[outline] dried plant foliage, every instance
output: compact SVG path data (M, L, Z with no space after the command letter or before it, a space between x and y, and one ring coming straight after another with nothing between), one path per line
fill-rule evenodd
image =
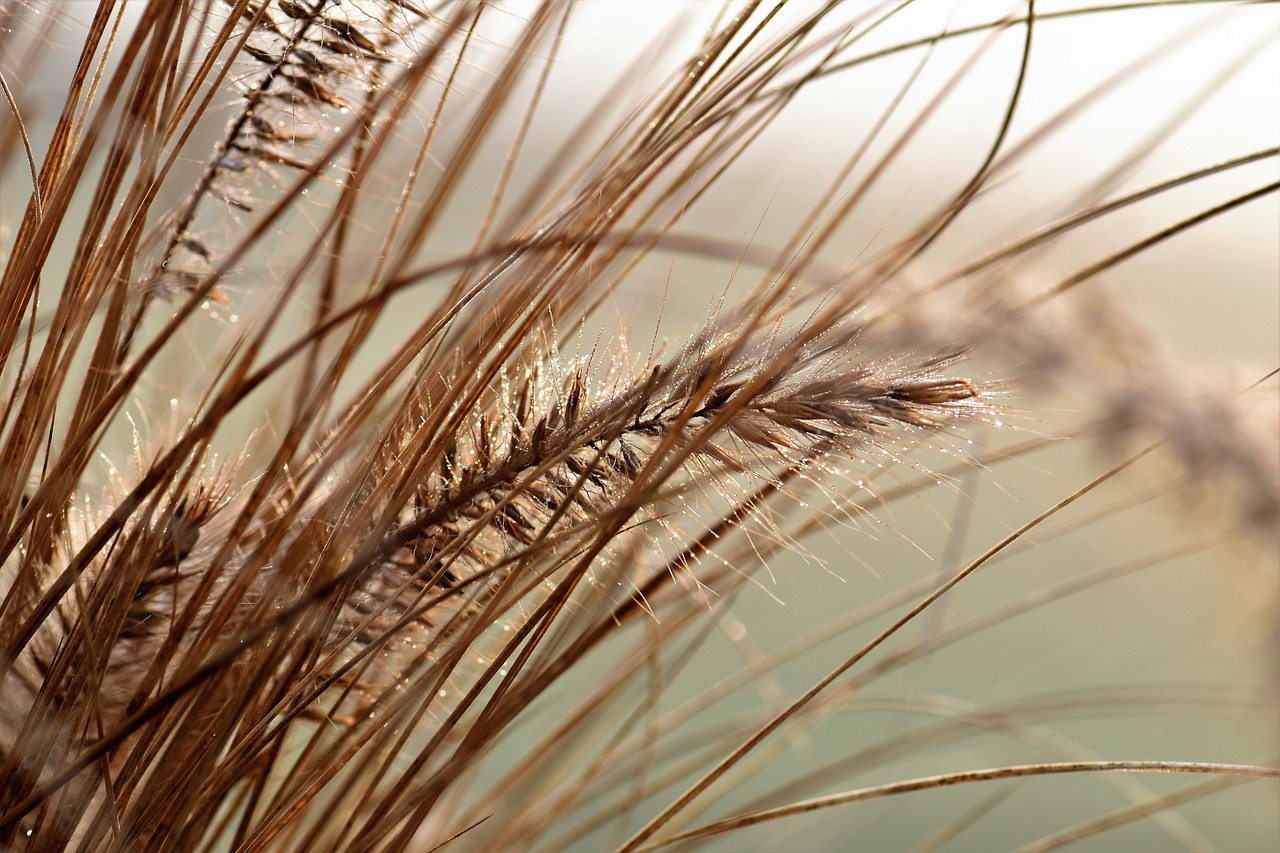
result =
M1250 203L1275 204L1277 183L1261 180L1050 279L1040 258L1098 220L1277 158L1280 148L1246 152L1133 189L1124 179L1148 151L1091 184L1068 211L937 275L938 246L1076 112L1125 79L1121 72L1030 131L1017 123L1038 30L1117 10L1018 6L1004 16L875 46L875 33L912 4L742 4L709 18L689 59L656 42L645 59L668 76L637 67L557 133L552 153L531 153L578 6L383 0L160 0L64 5L2 0L0 234L0 535L0 844L14 850L549 850L757 844L805 813L830 811L848 838L861 821L855 802L951 786L982 791L943 817L917 818L919 849L939 849L976 825L1000 824L1001 780L1085 773L1114 803L1045 823L1027 849L1043 850L1146 820L1162 840L1197 851L1213 844L1177 807L1231 787L1259 791L1280 774L1259 735L1246 755L1102 755L1054 726L1075 716L1201 719L1255 731L1277 712L1272 671L1245 685L1160 681L976 703L930 687L950 648L1042 608L1231 543L1237 567L1209 564L1267 620L1280 503L1273 374L1233 385L1162 355L1089 282L1128 259ZM703 236L686 225L813 87L903 55L917 64L777 243ZM1014 57L986 148L908 229L866 251L844 248L877 189L977 65L1001 49ZM763 651L738 604L758 591L788 600L780 553L802 552L822 527L883 531L928 571L862 559L891 592L840 604L841 617L803 617L806 633ZM1105 464L968 547L959 521L939 562L894 521L899 504L965 494L1007 462L1101 437ZM999 593L977 612L945 613L990 565L1150 500L1180 484L1203 532ZM789 750L832 720L887 714L884 736L808 757L760 787ZM1027 390L1057 386L1090 403L1073 425L1040 427ZM985 734L1030 749L996 767L957 767L947 750ZM716 271L700 322L685 322L683 289L660 280L681 265ZM907 108L934 49L959 41L968 58L918 105ZM50 55L75 56L53 112L37 99ZM1188 788L1147 787L1145 772L1209 774ZM666 306L652 320L618 307L637 291ZM745 662L729 668L706 651L726 639ZM822 660L797 688L787 662ZM1157 475L1134 474L1148 456L1164 460ZM914 665L908 690L889 676Z

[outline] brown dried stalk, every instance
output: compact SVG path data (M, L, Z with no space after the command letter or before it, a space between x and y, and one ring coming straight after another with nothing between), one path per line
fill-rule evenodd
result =
M928 680L929 661L1024 614L1173 565L1210 545L1180 540L1094 570L994 592L979 614L947 627L945 607L1057 535L1048 522L1106 491L1140 455L1061 490L966 549L960 520L941 565L910 578L936 542L903 524L903 554L855 556L901 588L840 603L848 618L824 617L821 592L783 653L757 647L752 595L787 599L810 581L775 562L782 551L820 557L816 528L891 529L907 500L974 490L974 473L1043 452L1050 439L1007 445L992 432L1032 413L1008 399L1043 378L1091 399L1093 424L1060 435L1144 436L1211 485L1226 523L1269 533L1280 508L1280 462L1266 455L1275 420L1248 392L1180 377L1110 304L1079 305L1092 278L1209 220L1275 194L1262 179L1050 279L1027 265L1033 256L1132 206L1273 161L1279 149L1256 150L1116 194L1124 168L1103 176L1054 222L928 277L949 236L1069 121L1158 56L1138 59L1028 133L1021 125L1043 30L1104 9L1035 10L877 42L912 5L747 3L670 36L688 50L661 80L637 66L572 129L546 117L579 19L600 9L548 1L517 8L404 0L154 0L77 6L0 0L0 75L8 110L0 122L0 382L0 845L17 850L201 850L638 849L787 823L800 812L968 781L1090 770L1171 770L1275 777L1256 738L1250 762L1111 759L1038 718L1111 708L1106 692L1014 704L988 731L1052 751L1057 763L1005 760L995 769L926 775L892 762L929 755L938 732L905 729L754 788L798 743L854 710L890 672ZM813 89L903 55L916 60L777 240L692 234L699 216ZM862 252L866 210L986 62L1010 48L1016 57L987 141L911 226ZM669 284L657 319L619 321L624 295L689 269L719 295L689 320L686 287ZM35 76L66 30L78 45L57 116L37 110ZM1076 834L1154 815L1161 798L1131 779L1109 787L1131 804ZM1134 691L1141 714L1192 714L1194 688ZM1155 817L1152 831L1195 850L1208 837L1180 813ZM797 687L784 661L815 659L832 638L850 646ZM1150 497L1144 488L1078 522L1087 536ZM944 741L983 719L983 700L936 703L954 710ZM936 843L999 813L988 803L964 821L928 817ZM912 101L934 58L968 45L924 100ZM712 655L717 637L745 659L739 674ZM876 785L846 780L874 770L908 780ZM721 714L749 683L764 699ZM1240 710L1252 725L1275 706L1269 697ZM531 146L551 129L561 147L544 157ZM1221 703L1203 706L1216 724L1236 723ZM801 800L828 781L847 793Z

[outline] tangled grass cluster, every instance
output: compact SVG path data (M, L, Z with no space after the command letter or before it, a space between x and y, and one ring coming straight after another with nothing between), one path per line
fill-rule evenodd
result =
M1144 140L1043 223L1020 215L1014 240L988 226L961 263L942 251L1069 122L1157 59L1143 56L1036 124L1024 118L1042 32L1220 4L1159 2L1128 10L1016 2L972 23L940 16L930 3L748 3L690 9L627 70L601 61L613 87L566 118L555 100L565 58L608 4L315 0L158 0L72 4L0 1L0 262L0 539L0 845L13 850L593 850L790 848L1047 849L1129 831L1138 848L1235 849L1276 839L1274 651L1256 630L1275 623L1275 539L1280 513L1274 370L1234 384L1163 355L1094 284L1113 270L1247 208L1276 204L1276 148L1250 149L1134 186L1131 175L1231 74L1224 71ZM842 151L802 207L775 199L748 216L786 219L780 238L701 231L726 189L753 179L748 159L798 131L786 118L832 81L878 81L896 60L907 63L853 138L812 119L800 126ZM1141 632L1168 622L1139 581L1190 564L1227 605L1174 583L1159 608L1196 605L1210 631L1237 617L1250 627L1203 645L1234 650L1218 681L1201 671L1108 683L1108 659L1043 651L1117 625ZM981 151L944 151L955 186L936 185L906 229L875 199L940 113L973 97L963 86L993 57L1003 69ZM1245 186L1120 241L1053 278L1050 254L1099 223L1239 174ZM1104 448L1031 504L977 499L981 481L1019 491L1003 469L1078 445ZM1000 695L985 661L1017 646L1043 669L1019 696ZM1054 634L1054 614L1091 592L1104 621ZM1067 389L1070 423L1034 406L1047 388ZM1055 564L1038 563L1063 538L1102 546ZM845 530L854 564L824 554L823 529ZM1005 558L1023 568L996 588L975 585ZM1229 64L1233 74L1276 52L1269 42ZM1188 509L1199 524L1135 532ZM1276 23L1274 4L1224 12ZM1202 777L1172 788L1151 781L1156 771ZM929 84L932 65L958 48L961 61ZM898 797L905 813L871 812L866 801ZM1193 812L1212 793L1225 818ZM828 572L780 560L800 552ZM1095 740L1075 719L1104 723Z

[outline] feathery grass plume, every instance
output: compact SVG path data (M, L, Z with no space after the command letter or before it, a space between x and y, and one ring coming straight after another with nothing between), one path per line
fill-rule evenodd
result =
M1008 213L1020 179L1077 119L1182 49L1184 36L1130 51L1059 104L1039 104L1040 54L1073 28L1189 19L1273 24L1276 5L1156 2L1132 8L1023 4L945 19L928 2L693 6L626 69L593 55L616 84L566 119L562 75L626 4L420 2L416 0L160 0L66 4L0 0L0 259L0 535L0 845L17 850L519 850L844 848L852 837L879 849L1048 849L1111 832L1140 848L1276 843L1276 673L1240 614L1279 625L1273 569L1280 500L1274 372L1233 383L1169 357L1096 280L1275 197L1276 147L1244 147L1162 172L1159 143L1211 106L1216 92L1276 58L1275 38L1238 52L1129 144L1117 136L1092 179ZM756 185L759 155L801 154L806 140L829 149L821 178L771 182L755 208L724 194ZM1156 498L1171 491L1194 497L1198 524L1170 524ZM984 133L978 145L934 129L956 108ZM1124 218L1147 201L1173 212L1158 226ZM902 794L896 816L865 801ZM1067 461L1101 438L1108 453ZM1173 787L1151 773L1201 775Z

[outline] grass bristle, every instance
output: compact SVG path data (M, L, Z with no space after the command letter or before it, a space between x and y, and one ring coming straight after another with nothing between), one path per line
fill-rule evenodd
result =
M935 18L919 4L695 5L630 66L598 54L593 76L618 81L594 102L563 98L563 75L599 31L578 21L627 4L420 2L416 0L158 0L70 4L0 1L0 848L25 851L786 849L1020 847L1038 851L1120 829L1137 849L1264 849L1276 842L1276 737L1280 457L1275 365L1212 368L1170 352L1110 275L1276 197L1274 141L1165 170L1160 146L1237 76L1274 60L1275 44L1242 49L1133 140L1101 139L1098 170L1059 197L1018 201L1036 164L1080 116L1182 48L1177 38L1073 89L1071 101L1041 110L1040 42L1071 28L1218 12L1211 1L1111 7L1015 5L993 18ZM1225 25L1272 13L1264 3L1220 12ZM937 128L957 106L981 137ZM1149 782L1148 773L1203 774L1183 789ZM864 801L906 797L895 817ZM1156 225L1124 218L1168 203Z

